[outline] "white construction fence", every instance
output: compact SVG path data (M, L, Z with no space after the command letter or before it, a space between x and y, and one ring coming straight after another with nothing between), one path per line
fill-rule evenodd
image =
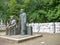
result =
M50 23L30 23L29 26L31 26L34 33L35 32L43 32L46 33L44 32L49 33L60 33L60 22L54 22L56 23L52 22ZM6 30L6 26L4 25L0 25L0 30Z
M60 22L54 22L56 23L52 22L50 23L31 23L28 25L33 27L32 28L33 32L43 32L46 33L44 32L49 33L60 33Z
M4 25L0 25L0 30L6 30L6 26Z

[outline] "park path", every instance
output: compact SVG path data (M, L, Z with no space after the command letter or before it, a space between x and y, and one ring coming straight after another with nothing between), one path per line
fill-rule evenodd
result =
M8 42L2 39L0 39L0 45L60 45L60 34L50 34L42 33L43 37L36 38L31 40L25 41L20 43Z

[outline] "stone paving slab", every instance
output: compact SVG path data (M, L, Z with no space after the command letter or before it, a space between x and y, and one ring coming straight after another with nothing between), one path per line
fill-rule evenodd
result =
M0 45L60 45L60 34L46 34L46 33L39 33L39 34L42 34L43 35L43 37L34 38L35 39L27 40L27 41L24 41L19 43L9 42L3 39L0 39ZM38 33L37 33L38 34Z

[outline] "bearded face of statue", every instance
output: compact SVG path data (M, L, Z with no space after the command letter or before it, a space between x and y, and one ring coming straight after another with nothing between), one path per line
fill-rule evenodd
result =
M10 16L11 21L14 17L12 16Z
M21 8L20 13L23 13L24 11L24 9L22 9Z

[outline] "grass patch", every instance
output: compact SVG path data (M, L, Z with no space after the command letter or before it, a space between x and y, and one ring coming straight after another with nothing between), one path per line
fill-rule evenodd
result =
M0 30L0 32L5 32L7 30Z

